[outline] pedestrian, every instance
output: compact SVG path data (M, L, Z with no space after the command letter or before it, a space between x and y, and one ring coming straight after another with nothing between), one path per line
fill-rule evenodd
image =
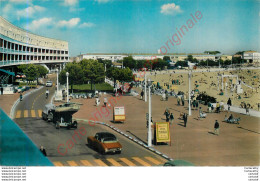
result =
M184 102L184 95L182 95L181 99L182 103L182 105L183 107L185 103Z
M107 102L108 102L106 96L104 99L104 105L106 108Z
M184 126L185 128L187 124L187 120L188 118L186 113L185 112L183 116L184 122Z
M170 124L172 124L174 117L172 112L170 115Z
M180 105L180 96L177 96L177 104Z
M22 101L23 97L22 92L20 92L20 101Z
M1 87L1 95L3 95L3 87Z
M249 116L249 112L250 104L248 104L245 106L246 110L246 114L248 114Z
M230 106L231 108L232 104L230 97L227 102L228 107L228 111L230 111Z
M198 110L199 104L199 103L196 99L196 110Z
M42 145L40 148L40 150L44 156L47 156L47 154L45 149Z
M220 113L220 105L218 101L216 104L216 113Z
M148 128L149 122L149 120L147 120L146 125L147 129ZM151 116L151 125L153 125L153 121Z
M220 135L219 134L219 124L217 120L215 121L214 130L214 134Z
M143 100L144 92L142 89L141 94L141 100Z
M167 110L165 114L166 116L166 122L169 122L169 112Z

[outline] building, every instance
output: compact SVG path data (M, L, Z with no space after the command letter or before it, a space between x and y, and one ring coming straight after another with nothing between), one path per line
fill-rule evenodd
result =
M215 61L216 58L215 55L201 54L184 54L180 55L182 54L179 55L175 54L177 55L172 55L171 54L170 59L175 62L180 61L185 61L188 57L188 55L192 55L195 60L195 58L199 61L203 61L210 60Z
M258 62L259 64L260 60L260 53L259 53L255 51L245 51L244 53L243 51L242 59L249 60L249 63L251 60L253 64L254 63Z
M80 61L84 59L88 59L99 60L97 59L106 60L111 60L113 62L120 60L124 60L122 59L129 56L131 56L136 60L152 60L156 58L161 58L162 60L164 56L160 55L153 55L131 54L82 54L77 57L79 57L78 60Z
M2 17L0 17L0 67L11 66L22 64L26 64L30 63L37 64L37 63L44 64L61 64L69 61L69 51L68 42L66 41L49 38L37 35L25 30L18 27L12 24Z

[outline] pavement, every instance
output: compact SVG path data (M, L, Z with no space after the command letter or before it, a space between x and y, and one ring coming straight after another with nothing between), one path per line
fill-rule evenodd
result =
M259 165L259 117L245 115L244 112L238 113L233 112L207 113L207 118L198 119L199 110L192 110L192 115L188 117L187 127L184 127L183 120L179 118L181 113L188 112L187 101L185 106L178 106L176 98L170 97L168 101L160 101L161 96L152 95L152 116L153 122L165 122L165 117L163 114L167 107L174 116L174 120L170 127L171 141L171 145L152 145L155 149L174 159L180 159L189 161L198 166L254 166ZM145 102L138 97L128 96L121 96L114 99L113 106L125 106L126 114L126 121L123 123L113 123L113 113L112 109L106 109L103 105L103 97L110 99L112 95L102 94L101 98L101 104L97 107L95 104L95 99L72 99L71 102L79 102L83 104L78 112L74 114L74 118L88 120L95 119L113 126L142 142L147 143L146 113L148 113L148 102ZM20 94L12 95L0 95L1 108L9 115L13 103L17 100ZM232 113L235 118L241 117L240 125L223 122L225 115L229 116ZM220 133L218 136L214 134L214 125L216 119L220 124ZM201 105L203 111L207 112L207 106ZM240 110L234 108L230 110Z
M219 113L207 113L207 117L208 118L198 119L199 111L197 110L192 110L192 116L188 117L187 127L184 127L183 121L180 117L180 113L188 112L187 102L185 106L178 106L176 98L170 97L168 101L160 101L160 96L152 95L152 116L153 122L165 122L165 117L163 114L167 107L173 114L175 118L172 125L170 125L171 145L159 145L153 146L155 149L174 159L181 159L189 161L198 166L244 166L259 165L259 118L247 115L243 113L227 112L227 111ZM97 108L95 105L95 99L74 99L70 102L79 102L83 104L78 112L74 114L74 118L100 121L106 123L115 127L127 134L147 144L146 112L148 114L148 102L146 103L138 97L128 96L123 96L116 98L113 104L117 106L125 106L126 114L126 121L123 123L113 123L113 110L102 107L104 97L111 98L111 95L105 94L101 95L101 103ZM228 116L232 113L235 118L241 117L240 125L223 122L226 114ZM214 126L215 120L218 120L220 124L220 135L218 136L214 134ZM207 106L201 105L203 111L207 112ZM230 110L236 110L235 108Z

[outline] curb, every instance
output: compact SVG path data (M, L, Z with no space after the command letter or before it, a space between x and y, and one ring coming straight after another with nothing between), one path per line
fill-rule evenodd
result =
M170 161L174 161L175 160L171 158L157 150L153 148L149 147L141 141L137 140L137 139L130 136L123 132L117 128L106 123L98 121L92 121L81 119L73 119L77 121L92 122L94 127L95 123L96 124L104 125L115 131L120 134L132 141L147 149L148 150L149 150L158 155Z
M20 98L18 98L13 105L10 112L10 118L13 119L14 117L14 111L16 107L20 101ZM33 93L43 88L45 86L40 86L40 87L27 93L24 95L23 94L23 98L24 98Z

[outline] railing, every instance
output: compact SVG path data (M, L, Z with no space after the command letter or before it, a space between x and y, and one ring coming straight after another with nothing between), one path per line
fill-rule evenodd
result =
M61 63L70 62L70 60L65 60L66 59L62 60L29 60L17 61L19 60L13 61L15 60L9 61L4 61L6 60L2 61L0 59L0 67L13 65L28 64L32 64L47 63Z

